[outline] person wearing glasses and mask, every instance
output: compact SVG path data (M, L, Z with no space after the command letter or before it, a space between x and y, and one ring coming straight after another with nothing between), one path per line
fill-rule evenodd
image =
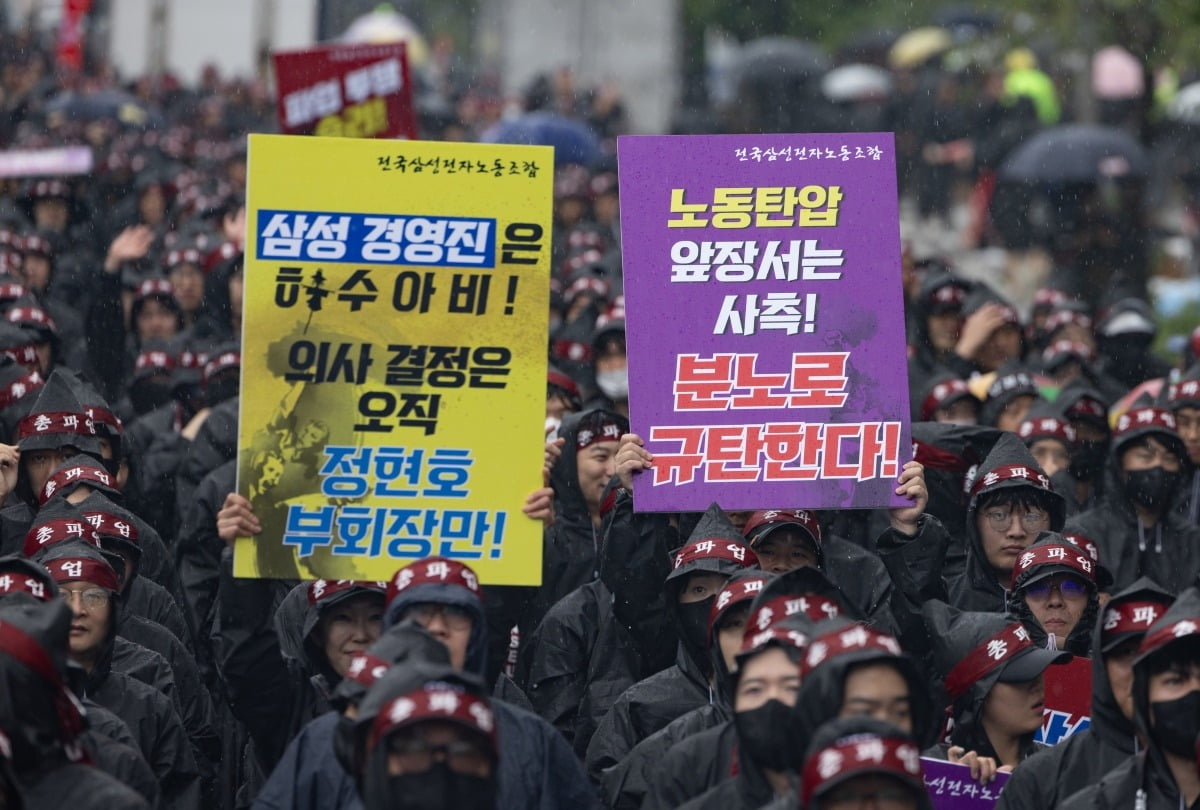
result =
M1154 407L1136 407L1118 418L1107 468L1103 499L1093 508L1073 518L1068 529L1095 539L1101 560L1114 573L1116 589L1124 589L1139 577L1147 576L1174 594L1191 585L1200 568L1200 528L1190 522L1181 509L1184 481L1190 473L1191 462L1171 412Z

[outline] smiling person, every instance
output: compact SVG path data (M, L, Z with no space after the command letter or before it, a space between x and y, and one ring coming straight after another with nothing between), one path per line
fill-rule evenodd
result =
M1181 510L1183 483L1191 475L1191 463L1184 443L1176 429L1175 419L1171 412L1154 407L1135 407L1118 419L1109 457L1104 495L1098 505L1069 521L1068 530L1093 538L1099 549L1100 558L1114 574L1117 588L1124 588L1143 575L1176 593L1189 586L1200 571L1200 530Z
M1021 620L1035 643L1052 650L1066 650L1081 656L1090 655L1092 630L1099 609L1098 588L1098 566L1085 551L1056 533L1043 531L1030 549L1019 557L1013 571L1011 608L1014 614Z
M944 680L946 693L951 702L949 744L940 744L928 750L925 755L969 765L975 779L988 783L998 768L1012 769L1040 750L1033 737L1042 724L1044 704L1044 672L1047 666L1069 662L1071 654L1038 648L1022 625L999 614L961 611L935 600L925 606L925 615L933 645L933 667Z
M1168 610L1148 628L1133 660L1133 721L1145 749L1102 777L1099 783L1083 790L1058 806L1065 810L1135 807L1158 808L1195 807L1200 800L1200 774L1197 770L1196 743L1200 730L1200 591L1194 586L1182 592Z

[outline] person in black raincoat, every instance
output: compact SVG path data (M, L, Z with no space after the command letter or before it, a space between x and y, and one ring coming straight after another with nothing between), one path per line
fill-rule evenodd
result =
M811 740L801 774L800 806L806 810L824 810L846 806L861 807L867 802L876 807L886 806L906 810L932 810L933 806L925 787L917 741L901 729L871 717L852 716L834 719L819 728ZM785 806L781 802L769 806L772 810Z
M1169 591L1180 592L1200 571L1200 530L1176 507L1183 496L1183 483L1190 472L1190 463L1171 412L1152 407L1140 407L1123 414L1118 420L1109 457L1104 498L1096 507L1070 520L1066 530L1085 535L1096 542L1102 563L1115 574L1115 587L1122 590L1140 576L1148 576Z
M902 624L906 649L918 650L922 633L913 626L922 604L930 599L944 599L962 610L1007 611L1013 564L1042 530L1061 531L1064 520L1064 504L1017 435L1002 432L970 482L966 521L966 563L962 573L944 571L942 563L950 539L937 521L924 517L920 522L921 534L898 530L895 525L878 539L880 555L903 599Z
M505 587L488 588L488 613L492 635L488 657L494 660L492 674L497 671L511 640L510 628L517 625L521 644L525 644L550 608L563 597L596 578L601 504L607 486L615 471L615 458L621 436L628 432L628 420L618 414L602 410L591 410L565 417L558 431L561 450L550 471L550 486L554 489L555 521L544 533L541 587L533 588Z
M947 713L952 723L947 743L935 745L925 755L971 765L973 775L979 777L979 758L990 758L997 767L1015 767L1040 749L1033 737L1042 724L1044 697L1043 671L1049 666L1070 661L1070 653L1046 650L1035 645L1024 626L999 614L961 611L936 600L925 605L925 615L933 645L933 662L950 702Z
M1104 491L1105 473L1112 433L1108 420L1108 402L1099 391L1082 383L1073 383L1063 388L1054 402L1071 425L1076 435L1067 469L1051 477L1053 487L1066 501L1068 518L1097 506Z
M1133 810L1165 808L1195 808L1200 806L1200 774L1197 769L1196 743L1200 730L1200 590L1194 587L1184 590L1166 612L1146 632L1133 663L1133 724L1146 748L1100 778L1099 782L1058 804L1064 810Z
M219 623L219 666L228 686L233 714L245 725L253 742L257 761L265 774L272 771L292 737L311 720L329 710L328 696L347 672L351 656L377 641L382 628L385 587L381 582L337 581L317 580L295 587L304 591L306 606L298 629L290 619L283 622L292 633L299 629L297 641L289 644L276 628L273 589L263 580L235 579L232 574L232 555L228 551L223 559L218 603Z
M1019 316L1015 308L985 284L975 283L963 303L961 314L963 320L959 339L953 351L943 357L942 363L950 373L961 379L970 379L977 374L997 371L1008 362L1021 362L1025 354L1024 337Z
M1043 400L1037 400L1032 406L1015 432L1026 444L1034 458L1053 483L1055 475L1069 466L1070 454L1076 443L1075 430L1056 405Z
M1086 551L1061 535L1051 532L1043 532L1029 549L1019 557L1013 571L1010 606L1012 614L1021 621L1035 644L1053 650L1064 650L1086 658L1091 652L1092 632L1099 609L1099 590L1103 581L1106 588L1112 577L1104 570L1104 579L1100 578L1101 569Z
M732 676L722 693L727 693L726 704L719 713L706 707L683 717L654 736L645 741L643 777L649 788L644 806L656 810L671 810L711 790L735 774L738 769L737 730L732 718ZM769 579L753 600L745 627L761 632L783 622L790 628L811 636L813 624L841 616L859 623L866 619L855 607L845 601L845 594L816 568L802 567Z
M1150 350L1158 330L1155 314L1148 303L1140 298L1128 297L1115 302L1105 311L1096 328L1098 353L1097 370L1115 380L1127 390L1149 379L1166 377L1171 369Z
M681 716L639 742L622 760L602 773L600 783L602 799L607 807L631 810L641 807L649 791L649 783L667 751L678 742L704 730L724 723L732 718L732 674L736 667L735 657L740 649L752 602L772 579L772 575L757 569L744 569L733 574L722 588L712 606L708 626L709 653L714 673L714 700Z
M5 738L0 746L9 761L11 781L4 787L14 789L16 795L3 796L10 806L32 809L50 808L140 810L151 806L135 791L87 762L87 751L82 741L86 721L76 700L65 685L66 659L72 611L61 600L41 601L32 596L14 595L5 597L0 606L0 731Z
M399 570L389 582L385 626L389 628L406 621L414 622L447 647L452 668L474 680L481 679L486 669L488 632L481 585L473 571L458 561L435 557L417 561ZM500 698L492 699L499 743L504 755L498 770L497 810L573 808L595 808L599 805L580 764L560 734L545 720Z
M631 686L615 702L598 727L588 747L586 760L590 778L598 782L603 771L617 764L639 742L691 710L714 701L714 672L709 655L709 618L718 593L730 576L740 570L758 567L758 559L737 530L717 505L713 504L692 532L687 543L675 556L673 569L665 581L666 603L676 627L679 641L674 665Z
M914 420L965 425L973 425L978 423L981 404L966 382L949 373L938 373L930 377L923 388L912 388L915 394L912 411Z
M910 348L909 373L910 391L928 390L932 379L947 372L949 358L954 352L962 333L962 308L972 283L946 270L928 272L918 291L914 316L916 327L913 344Z
M255 799L253 810L361 810L362 804L353 778L340 759L329 756L340 744L337 736L340 729L353 725L353 715L365 694L393 666L410 666L417 661L435 665L450 666L448 648L419 627L406 623L389 628L366 650L353 656L346 675L334 691L331 701L335 708L311 721L292 740Z
M1178 381L1171 384L1167 394L1167 406L1175 417L1176 429L1184 443L1192 469L1192 475L1183 483L1186 514L1191 522L1200 524L1200 363L1189 368Z
M129 674L130 662L125 661L119 670L113 656L118 646L119 607L116 595L119 589L119 576L107 559L85 542L73 541L58 544L47 550L42 560L74 613L70 628L71 658L88 672L83 685L87 696L111 711L129 726L142 752L158 779L164 808L199 808L201 804L201 776L171 696ZM136 645L124 647L126 655L153 654Z
M1104 607L1103 619L1093 630L1092 691L1089 727L1070 736L1026 761L1011 775L1000 796L996 810L1050 810L1071 795L1095 784L1143 748L1134 725L1133 706L1133 662L1146 631L1169 609L1174 597L1145 577L1114 596Z
M1017 432L1031 409L1040 400L1040 390L1031 372L1017 361L1009 361L996 372L996 376L987 389L979 415L979 424L995 427L1001 430Z

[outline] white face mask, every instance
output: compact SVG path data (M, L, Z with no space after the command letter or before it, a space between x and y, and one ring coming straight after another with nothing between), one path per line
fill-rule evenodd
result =
M628 395L628 368L623 369L600 372L596 375L596 383L600 390L608 397L613 400L626 399Z

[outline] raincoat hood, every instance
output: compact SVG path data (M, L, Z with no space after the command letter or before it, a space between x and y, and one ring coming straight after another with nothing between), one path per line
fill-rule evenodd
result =
M1030 396L1035 398L1035 402L1042 395L1031 371L1018 363L1011 361L997 371L994 379L988 387L985 399L979 413L979 423L995 427L1001 414L1008 405L1021 396Z
M485 674L487 643L487 627L482 598L482 588L475 573L468 567L457 561L434 557L415 562L397 572L387 586L387 599L384 617L384 628L390 628L400 623L406 611L417 604L428 603L456 606L472 616L472 627L468 641L464 670L480 678Z
M995 428L974 425L964 426L932 422L918 422L912 424L912 437L914 445L914 459L924 465L929 498L926 511L939 519L952 534L958 535L965 523L968 498L967 476L977 470L1003 433Z
M551 469L550 482L555 494L556 512L560 517L574 524L584 523L590 526L591 522L588 505L579 484L578 473L578 452L597 441L619 441L621 435L629 432L628 420L617 413L601 409L593 409L579 413L565 416L558 430L558 436L564 440L560 456Z

